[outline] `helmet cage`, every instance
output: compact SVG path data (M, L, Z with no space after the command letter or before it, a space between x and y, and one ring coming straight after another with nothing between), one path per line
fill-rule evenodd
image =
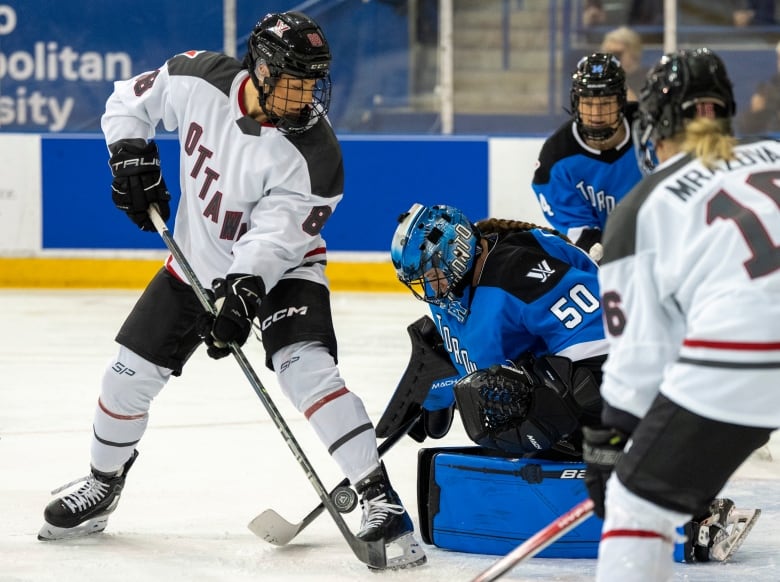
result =
M627 101L627 91L625 81L625 73L616 57L607 53L594 53L579 60L572 78L572 84L570 94L571 108L579 132L583 137L597 141L603 141L612 137L617 131L624 118L625 105ZM609 97L616 96L616 109L602 114L614 120L607 126L590 126L585 124L580 111L580 102L582 97Z
M320 27L312 20L300 12L269 13L256 25L249 36L244 64L249 71L253 83L258 90L261 108L270 121L279 129L289 133L305 131L328 112L331 95L330 67L331 55L328 43ZM315 80L311 103L293 108L289 113L281 114L271 109L268 97L273 93L284 73L296 78ZM260 69L264 64L268 69L268 75L263 75Z
M410 289L418 299L443 308L462 321L468 312L461 303L464 287L468 282L479 252L478 242L480 237L475 226L471 224L461 211L453 207L441 205L426 207L415 203L409 211L402 216L391 245L391 257L399 280Z

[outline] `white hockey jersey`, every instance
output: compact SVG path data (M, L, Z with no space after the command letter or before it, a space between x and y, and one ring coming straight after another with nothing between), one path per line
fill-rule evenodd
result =
M283 275L301 264L325 262L325 245L319 232L343 195L343 168L340 146L330 126L323 118L305 133L289 135L246 116L241 99L241 87L250 81L248 72L235 59L213 52L192 51L175 56L159 69L116 83L101 121L107 145L126 138L152 139L159 122L169 131L177 130L181 146L180 173L181 198L176 215L174 236L202 285L209 287L213 279L233 272L260 275L269 291ZM186 282L177 263L169 257L168 269Z
M711 171L689 155L680 154L666 161L644 180L617 207L607 224L604 240L604 254L599 275L606 332L610 345L601 392L610 405L642 418L659 391L683 407L708 418L747 426L780 427L780 143L773 140L742 141L736 149L736 160L720 163Z

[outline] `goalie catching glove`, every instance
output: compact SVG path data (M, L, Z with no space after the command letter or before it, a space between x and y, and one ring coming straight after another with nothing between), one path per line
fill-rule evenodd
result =
M211 358L220 359L230 354L231 350L228 344L234 341L239 347L245 343L251 331L252 323L258 311L260 302L265 295L264 283L260 277L243 274L230 274L225 278L214 279L212 289L217 315L206 314L199 326L201 335L208 347L207 352Z
M108 147L112 153L109 163L113 177L112 186L112 199L117 208L125 212L128 216L142 231L156 231L147 211L151 204L156 204L162 219L166 221L170 215L169 201L171 197L161 173L158 149L154 141L147 143L141 139L129 139L116 142Z
M497 365L471 373L458 381L454 388L458 408L468 436L481 446L521 455L543 451L553 448L580 428L582 419L597 414L601 406L598 384L592 373L582 365L576 366L566 357L548 355L537 358L527 358L513 366Z

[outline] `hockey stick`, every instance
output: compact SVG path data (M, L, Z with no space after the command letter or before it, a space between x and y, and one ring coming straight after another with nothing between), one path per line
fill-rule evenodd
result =
M472 582L492 582L520 563L534 556L590 517L593 512L593 501L588 498L578 504L503 557L498 560L491 566L472 580Z
M387 566L384 539L368 542L357 538L351 531L335 506L323 484L257 375L241 349L235 342L230 342L228 346L255 392L301 467L345 539L358 559L373 568L381 569ZM168 249L179 265L204 309L213 316L217 313L209 295L200 283L194 271L159 214L157 207L153 203L148 210L149 216Z
M291 541L320 515L325 508L322 502L313 509L297 524L289 522L273 509L267 509L258 515L248 524L248 528L257 536L276 546L284 546ZM381 457L403 437L417 420L417 415L388 436L378 447L379 456ZM336 489L350 484L349 480L345 478L331 491L331 496Z

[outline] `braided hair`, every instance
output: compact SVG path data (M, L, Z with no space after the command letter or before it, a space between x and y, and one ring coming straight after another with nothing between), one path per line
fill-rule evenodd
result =
M511 233L528 231L534 229L539 229L558 236L567 242L571 243L571 241L567 236L552 228L537 225L533 223L522 221L507 219L487 218L477 222L476 225L481 235L499 234L498 235Z

